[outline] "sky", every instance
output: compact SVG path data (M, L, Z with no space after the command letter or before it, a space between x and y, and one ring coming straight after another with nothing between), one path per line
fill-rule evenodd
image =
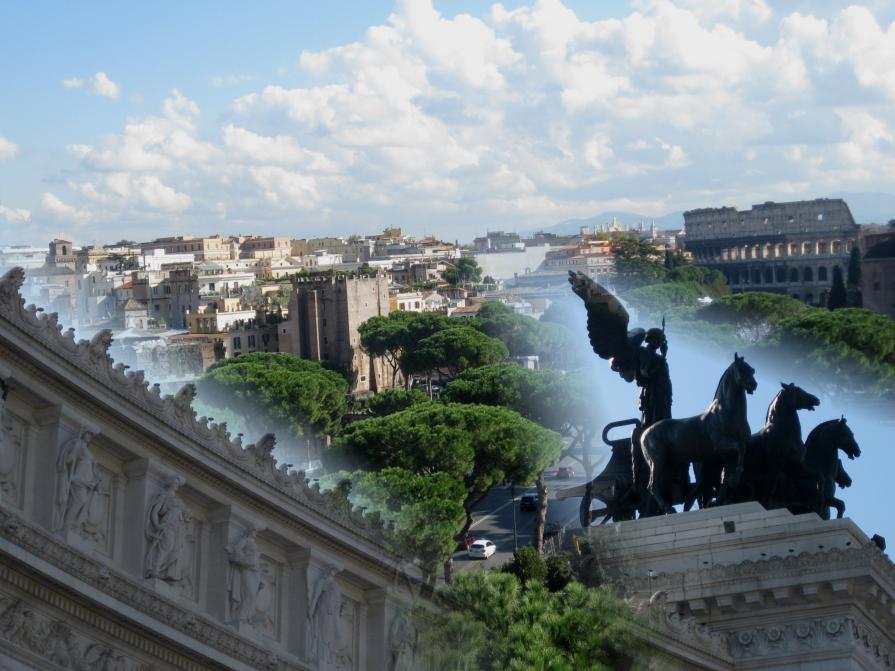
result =
M895 191L895 4L886 1L762 0L512 1L442 0L174 3L53 2L6 0L0 9L0 244L43 244L56 234L87 244L179 234L276 234L296 237L374 232L396 224L411 232L467 241L489 229L530 229L614 209L654 216L690 208L819 197L834 192Z

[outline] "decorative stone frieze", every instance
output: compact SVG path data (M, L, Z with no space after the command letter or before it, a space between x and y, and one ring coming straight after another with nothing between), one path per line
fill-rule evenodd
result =
M318 486L310 486L302 471L289 471L287 466L279 466L271 453L273 436L267 436L257 445L244 448L239 437L232 440L224 425L212 423L172 396L161 397L159 386L150 387L142 371L128 371L120 364L115 364L107 353L112 340L110 330L99 331L91 340L75 341L73 330L62 331L56 313L42 314L32 305L27 307L19 292L24 280L24 270L14 267L0 279L0 316L35 342L41 344L54 356L60 357L134 406L135 411L147 412L156 420L172 428L250 474L316 511L322 516L382 545L381 525L364 517L361 509L354 509L338 499L338 495L321 492Z
M418 588L419 572L411 565L408 571L388 553L379 525L370 523L339 494L323 493L274 457L275 436L269 435L248 446L229 438L225 427L195 416L182 395L162 398L139 371L130 372L108 359L109 332L76 342L71 330L63 332L54 315L42 315L20 299L21 273L14 270L0 279L0 613L0 667L102 669L133 671L232 669L373 671L387 668L386 639L391 611L375 596L402 576L401 590L394 589L389 607L405 606ZM79 620L60 616L46 605L58 608L64 595L77 605ZM12 624L7 640L3 622L24 620L35 633L27 642ZM45 587L25 589L26 574Z

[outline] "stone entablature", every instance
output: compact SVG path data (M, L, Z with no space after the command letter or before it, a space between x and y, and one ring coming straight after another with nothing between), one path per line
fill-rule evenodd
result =
M750 503L615 524L591 534L597 548L597 561L607 578L620 583L654 629L652 645L677 659L692 655L693 646L712 653L712 661L692 662L683 668L749 669L895 669L895 565L848 519L821 521L815 514L794 516L785 510L765 511L758 503Z
M271 438L247 447L173 397L163 397L136 372L128 372L108 359L109 333L79 343L59 326L54 315L42 315L22 304L20 269L0 279L0 376L5 394L0 409L0 665L15 659L25 668L101 668L141 671L153 669L259 669L377 670L390 668L389 626L402 612L420 578L414 567L399 567L387 551L381 530L337 497L309 486L304 475L276 462Z

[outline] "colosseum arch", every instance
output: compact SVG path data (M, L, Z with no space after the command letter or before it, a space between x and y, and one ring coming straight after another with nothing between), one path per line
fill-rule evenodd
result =
M779 283L786 283L786 270L783 266L775 268L776 282Z
M794 268L792 268L789 273L790 279L789 281L794 283L799 281L799 274L798 269Z
M818 268L817 277L818 281L828 281L828 272L826 266L822 266Z
M813 282L814 275L812 267L805 267L802 274L804 282Z

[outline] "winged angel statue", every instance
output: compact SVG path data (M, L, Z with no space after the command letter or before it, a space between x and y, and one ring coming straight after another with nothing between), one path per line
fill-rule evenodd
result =
M646 330L640 328L629 330L629 315L620 301L609 291L584 274L570 271L569 281L573 290L584 302L587 313L587 326L590 342L596 354L609 361L612 369L628 382L635 382L640 388L640 418L612 422L605 427L602 434L604 442L612 448L612 454L603 472L587 484L562 490L557 494L560 499L581 495L580 519L583 527L589 526L594 515L604 515L603 521L631 519L638 513L642 516L656 513L652 498L644 488L650 472L640 449L640 436L647 427L671 416L672 390L666 357L668 346L663 327ZM619 427L634 425L631 437L609 440L609 432ZM594 497L605 503L605 507L596 511L590 511Z
M663 327L646 330L639 328L628 330L630 317L621 302L609 291L582 273L569 271L569 281L573 290L584 302L587 313L587 326L590 342L595 353L602 358L610 361L611 369L628 382L635 382L641 389L640 398L641 426L644 430L659 420L671 417L672 389L666 357L668 346Z

